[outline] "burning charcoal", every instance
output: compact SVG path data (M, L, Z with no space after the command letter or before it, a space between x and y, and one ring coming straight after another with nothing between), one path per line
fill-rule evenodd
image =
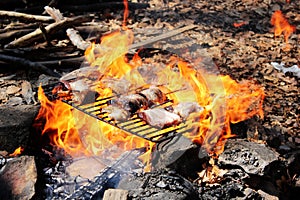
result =
M179 115L169 112L162 108L155 108L153 109L145 110L138 113L138 116L142 119L146 121L149 125L160 128L171 127L169 126L177 125L181 123L181 119Z
M125 95L120 97L117 101L117 105L118 104L127 111L131 112L129 113L134 113L140 109L142 108L144 109L148 107L148 103L146 99L142 96L138 94L128 94L130 95Z
M152 86L151 87L147 89L140 92L141 95L145 96L148 101L152 103L158 103L160 104L166 101L167 97L166 96L158 87Z
M101 110L104 112L107 112L108 113L108 117L109 117L115 120L120 121L126 121L129 117L130 116L129 112L122 108L116 106L110 105Z
M203 106L202 108L198 103L194 102L182 102L180 103L174 107L174 111L173 112L179 115L184 119L187 119L190 114L195 112L199 112L203 110Z

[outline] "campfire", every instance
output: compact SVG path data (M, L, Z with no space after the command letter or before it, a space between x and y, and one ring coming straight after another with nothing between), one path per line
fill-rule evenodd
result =
M21 163L37 173L34 198L59 199L154 199L162 198L173 199L187 199L276 198L282 195L283 191L297 191L299 173L297 172L299 155L289 154L289 161L282 159L284 153L292 151L281 144L281 136L273 134L273 129L268 129L263 125L266 115L265 99L269 97L264 82L251 78L238 80L234 75L223 75L220 64L207 56L203 48L210 43L200 45L196 39L183 33L187 31L199 31L197 25L188 25L163 32L144 41L137 36L135 28L127 24L131 2L123 1L125 11L117 29L112 29L93 41L84 40L74 28L70 28L66 31L72 44L82 51L81 67L74 70L66 70L59 78L37 85L36 94L32 91L26 102L34 103L36 97L40 105L39 110L34 118L29 147L20 146L10 153L0 157L0 165L6 175L0 178L6 179L8 173L16 177L26 173L10 170L18 167L16 163ZM268 22L272 25L275 37L284 34L284 42L287 46L296 31L296 26L291 25L281 10L276 10ZM251 19L232 19L227 25L238 32L254 25ZM58 24L68 20L56 9L46 5L45 10ZM285 52L292 51L293 40L290 45L283 48ZM25 158L23 154L33 154L36 160ZM5 46L9 49L18 44L18 40ZM276 70L281 64L270 62ZM33 162L37 162L37 169L31 167ZM22 87L28 87L28 83L23 82ZM286 1L289 6L294 2ZM46 26L47 31L52 29ZM50 73L55 76L56 72Z
M91 154L96 155L106 148L111 144L116 144L125 150L136 148L145 147L150 151L154 144L168 139L177 134L182 134L196 143L205 147L210 154L218 156L223 150L225 139L235 136L230 131L230 123L238 123L256 115L263 117L262 105L264 96L263 89L250 81L238 83L227 76L216 75L196 69L187 62L178 57L172 56L167 61L165 66L160 63L144 63L143 59L136 53L130 61L124 56L131 41L132 34L130 30L116 32L103 38L100 45L95 44L86 51L86 55L91 67L77 72L75 79L67 80L70 74L61 78L61 83L52 90L52 96L57 98L51 103L43 93L41 86L39 90L39 98L42 106L37 119L47 118L43 134L51 131L51 140L54 145L64 149L71 155L82 154ZM145 162L149 164L150 154L149 151ZM111 49L106 52L100 52L104 49Z

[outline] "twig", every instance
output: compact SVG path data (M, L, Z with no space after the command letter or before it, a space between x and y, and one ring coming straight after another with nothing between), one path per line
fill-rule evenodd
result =
M72 43L74 45L78 48L82 50L84 50L91 45L91 43L84 40L83 39L75 29L71 28L69 28L68 30L67 28L67 32L66 30L68 36Z
M45 27L46 30L49 36L61 30L62 29L78 24L83 23L81 22L86 22L90 20L90 17L86 16L79 16L77 17L71 18L67 18L57 23L53 23ZM33 43L39 40L43 39L43 34L41 30L40 29L36 29L36 30L22 37L17 39L18 40L13 41L5 46L5 48L10 48L23 47Z
M4 54L0 54L0 61L5 61L3 62L14 64L23 66L28 67L35 70L40 71L49 75L56 77L60 77L61 75L51 70L45 66L41 64L33 62L29 60L17 57L5 55Z
M47 16L36 15L21 13L20 12L8 11L0 10L0 17L7 18L15 18L19 20L19 21L32 22L37 22L35 21L42 22L50 22L54 20L51 17Z
M148 45L167 38L172 37L179 34L189 30L193 29L197 27L196 25L189 25L181 28L175 29L171 31L164 33L158 36L152 38L145 41L139 42L131 45L130 48L130 49L134 49L142 47L146 45Z
M57 22L59 22L63 20L64 20L64 18L60 11L57 9L47 6L44 7L44 8L47 13Z
M92 4L76 5L71 4L67 5L66 4L60 5L58 5L60 9L60 10L72 12L80 11L81 12L96 11L103 10L108 8L113 9L124 9L124 5L123 2L117 2L112 1L108 2L101 2ZM144 9L150 6L149 5L148 3L138 3L128 2L129 9Z
M63 66L60 68L70 66L74 67L78 66L79 67L82 63L84 61L84 57L82 55L81 57L67 58L65 58L57 60L41 61L35 63L39 63L46 66L51 66L58 67Z
M1 44L5 44L9 42L18 37L20 37L33 31L33 29L24 29L20 30L12 30L8 32L0 33L0 42Z

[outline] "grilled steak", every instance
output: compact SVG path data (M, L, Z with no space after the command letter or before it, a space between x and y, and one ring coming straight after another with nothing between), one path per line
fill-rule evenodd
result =
M150 125L155 127L162 128L171 127L169 126L178 125L180 122L181 124L181 119L179 115L169 112L162 108L156 108L152 109L144 110L138 113L138 116L145 121Z
M188 117L191 113L198 112L202 111L203 110L203 106L202 108L198 103L194 102L182 102L178 104L179 105L174 106L174 110L173 112L179 115L184 119L188 118Z

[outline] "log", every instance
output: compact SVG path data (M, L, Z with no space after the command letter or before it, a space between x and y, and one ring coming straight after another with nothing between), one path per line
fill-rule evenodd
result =
M74 25L80 24L83 22L91 21L89 16L79 16L77 17L71 18L67 18L57 23L53 23L45 27L46 30L49 36L63 29L70 27ZM44 35L40 28L35 30L35 31L28 34L14 41L9 43L10 44L5 45L5 48L14 48L23 47L33 43L39 40L43 39L43 35Z
M20 21L27 22L50 22L54 20L51 17L47 16L35 15L23 13L11 11L8 11L0 10L0 17L4 18L17 19Z

